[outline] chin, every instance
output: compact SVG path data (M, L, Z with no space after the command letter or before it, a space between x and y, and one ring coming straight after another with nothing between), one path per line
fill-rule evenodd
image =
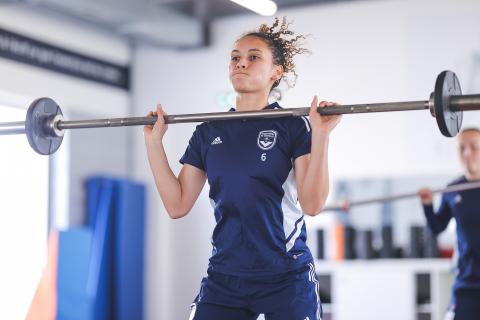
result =
M235 92L240 93L244 93L249 92L248 87L244 85L240 84L232 84L232 86Z
M467 169L468 174L472 177L476 177L479 176L480 173L479 170L473 169Z

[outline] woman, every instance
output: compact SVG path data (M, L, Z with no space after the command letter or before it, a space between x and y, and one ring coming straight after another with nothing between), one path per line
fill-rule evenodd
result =
M217 223L212 236L213 249L208 268L208 276L202 280L200 291L192 306L191 319L255 319L263 312L267 320L286 319L321 319L321 308L312 256L306 244L306 231L303 219L304 213L312 216L320 213L328 194L328 146L330 133L340 120L340 116L320 116L315 108L331 106L335 103L322 101L319 105L316 95L311 103L310 122L304 117L292 118L234 120L204 123L197 127L181 160L183 166L177 178L170 168L161 142L167 128L162 119L165 113L160 105L150 114L160 116L154 126L146 126L144 132L148 157L158 191L170 218L180 218L188 214L207 180L210 186L209 194ZM273 88L290 75L296 76L293 56L307 51L300 43L305 37L291 31L285 17L281 23L278 17L270 28L262 24L257 31L245 34L234 43L229 66L230 80L236 93L236 108L230 112L281 108L277 103L269 104L268 100Z
M456 220L457 241L458 249L458 271L454 285L452 301L447 319L464 320L475 320L480 319L480 202L480 189L475 189L457 192L444 193L439 209L434 213L432 202L433 197L430 189L425 188L420 190L419 192L428 224L433 233L438 234L445 230L451 218ZM463 129L458 138L458 147L460 159L465 171L463 176L453 181L450 185L476 181L480 181L480 130L475 128Z

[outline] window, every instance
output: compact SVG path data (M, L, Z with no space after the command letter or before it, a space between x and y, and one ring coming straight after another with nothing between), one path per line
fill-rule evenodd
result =
M36 154L30 147L25 134L19 135L0 135L0 280L0 319L24 319L41 276L46 261L47 249L49 172L49 161L48 157ZM26 111L0 105L0 122L19 121L25 118Z

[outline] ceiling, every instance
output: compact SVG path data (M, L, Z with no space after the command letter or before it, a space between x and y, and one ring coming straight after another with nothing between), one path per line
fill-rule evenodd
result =
M6 1L1 2L31 7L49 14L60 14L75 20L102 28L136 41L146 42L158 46L187 49L207 46L209 42L209 27L211 22L216 19L236 15L255 14L250 11L228 0L14 0ZM287 8L319 4L326 4L341 1L358 1L356 0L275 0L279 8Z

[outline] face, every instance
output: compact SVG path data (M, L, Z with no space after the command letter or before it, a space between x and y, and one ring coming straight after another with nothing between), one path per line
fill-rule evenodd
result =
M459 156L468 176L478 178L480 178L480 132L472 131L466 131L459 136Z
M230 80L236 92L241 93L270 91L274 81L281 78L282 72L282 66L274 66L272 53L266 42L254 36L248 36L240 39L235 43L231 53L231 58L229 66L229 74Z

